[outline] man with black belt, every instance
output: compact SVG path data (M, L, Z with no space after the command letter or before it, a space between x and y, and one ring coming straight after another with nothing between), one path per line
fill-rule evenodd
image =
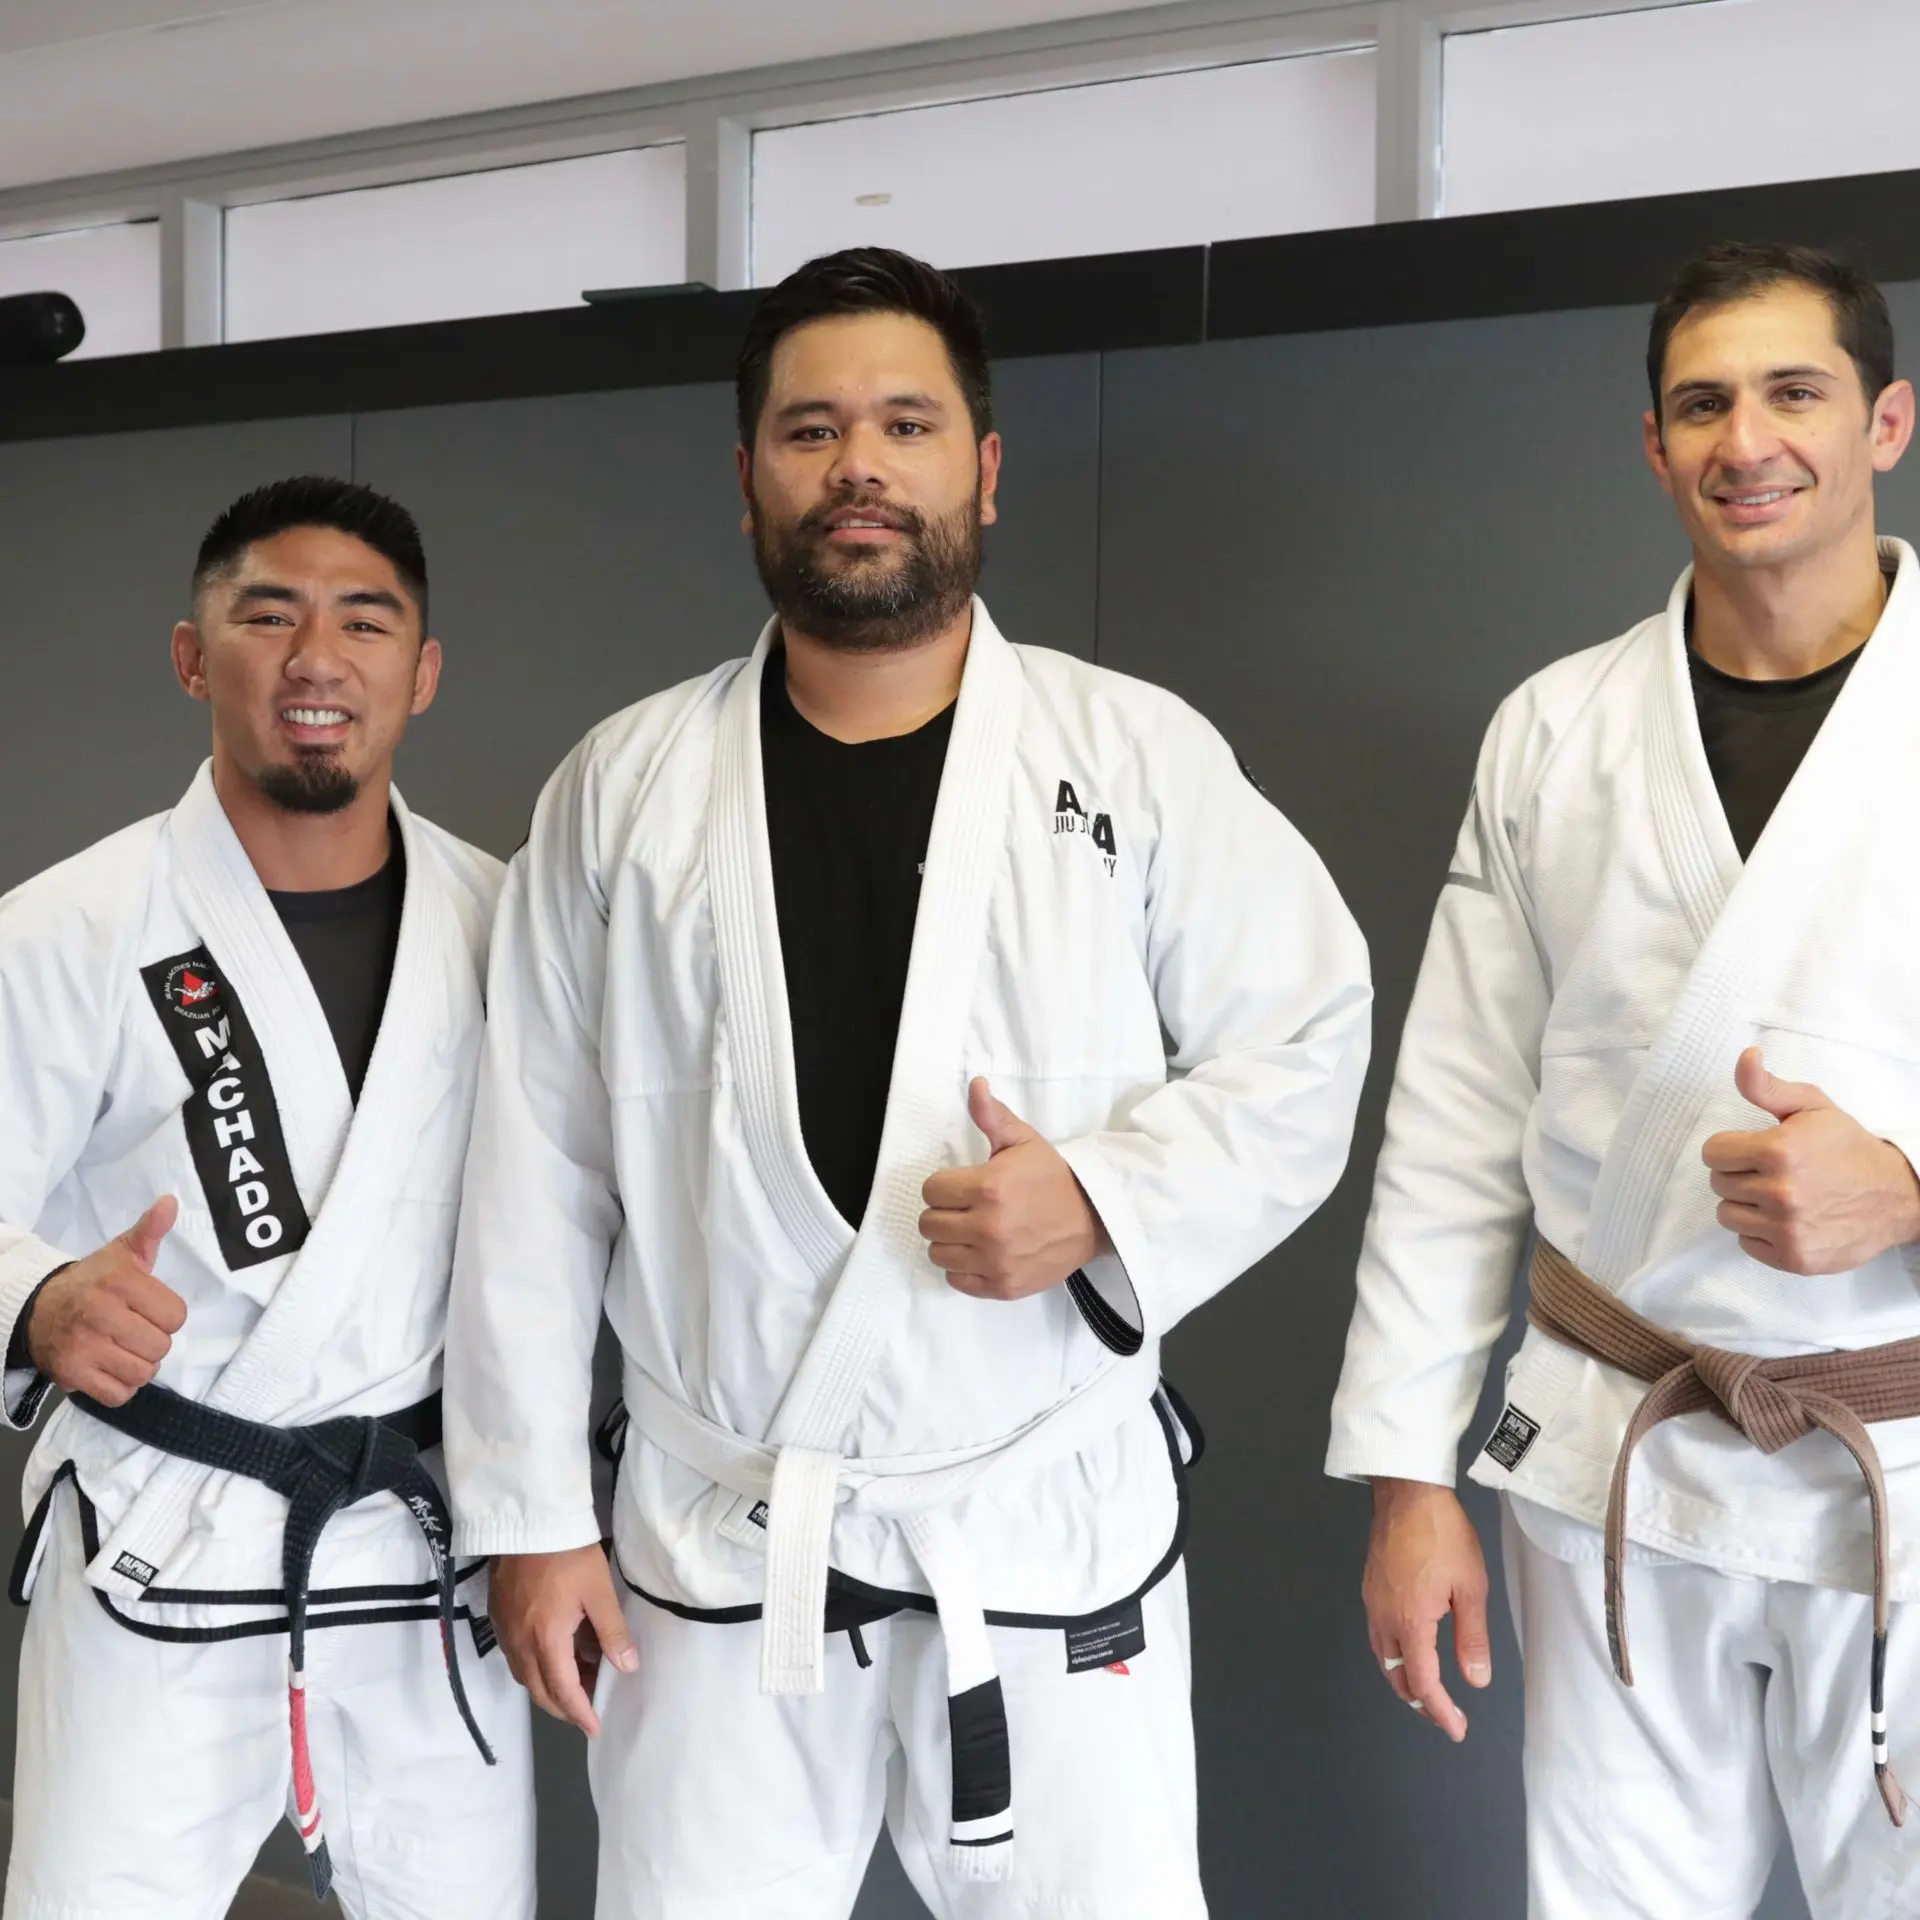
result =
M1506 1570L1525 1656L1530 1912L1538 1920L1750 1914L1785 1826L1819 1920L1920 1911L1920 1857L1892 1829L1907 1813L1893 1763L1915 1766L1920 1636L1887 1632L1889 1600L1920 1597L1920 869L1920 564L1908 545L1875 537L1874 481L1906 451L1916 412L1880 291L1837 259L1797 248L1724 244L1686 263L1652 319L1646 449L1694 550L1662 616L1530 679L1493 719L1403 1039L1327 1466L1375 1487L1365 1593L1373 1652L1395 1692L1457 1741L1467 1722L1441 1679L1436 1627L1451 1610L1460 1673L1476 1688L1490 1681L1482 1551L1451 1489L1456 1455L1531 1230L1531 1326L1472 1477L1504 1489Z
M851 1910L883 1815L920 1895L942 1916L1199 1920L1181 1489L1198 1436L1157 1374L1164 1331L1275 1245L1323 1199L1343 1164L1367 1046L1364 946L1322 867L1197 713L1158 689L1001 636L973 592L1000 466L978 316L950 280L904 255L867 249L812 262L762 300L739 363L740 473L761 576L776 611L753 653L597 727L550 782L504 894L449 1336L448 1449L460 1545L492 1554L502 1644L539 1703L588 1729L601 1835L599 1920L837 1920ZM603 1306L623 1347L630 1434L614 1502L615 1590L592 1509L585 1423L595 1331Z
M32 1603L23 1648L7 1920L207 1920L223 1911L279 1816L299 1828L316 1881L355 1916L524 1920L533 1913L531 1783L525 1700L490 1647L482 1569L454 1565L445 1497L420 1458L437 1446L444 1306L482 1024L484 964L500 863L413 815L390 785L394 748L437 689L441 649L427 634L425 555L406 511L361 486L308 477L260 488L223 513L203 542L172 657L183 688L211 708L214 751L180 803L36 877L0 900L0 1326L10 1329L4 1413L24 1428L55 1384L70 1396L48 1422L27 1469L30 1521L13 1588Z

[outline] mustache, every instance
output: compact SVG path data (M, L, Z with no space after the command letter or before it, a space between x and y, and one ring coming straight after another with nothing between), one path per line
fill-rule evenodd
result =
M802 514L795 523L796 534L818 539L832 532L830 522L834 515L853 514L874 519L916 540L922 539L926 530L926 519L917 509L863 496L855 496L819 505Z

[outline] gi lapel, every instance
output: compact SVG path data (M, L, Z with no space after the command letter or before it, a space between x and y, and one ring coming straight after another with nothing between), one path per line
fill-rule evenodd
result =
M722 991L749 1151L794 1245L825 1273L843 1261L820 1322L765 1437L782 1451L771 1504L762 1685L776 1692L819 1690L819 1584L841 1453L878 1359L904 1315L911 1278L921 1267L920 1183L944 1161L966 1090L967 1009L984 949L990 892L1003 850L1006 806L1025 684L1017 659L976 599L971 640L936 807L916 921L874 1187L857 1235L840 1220L812 1172L801 1133L766 826L758 692L775 631L771 624L729 693L717 739L709 856Z
M409 865L400 934L385 1010L356 1117L330 1030L307 975L203 771L170 821L189 915L246 1008L269 1062L297 1183L313 1223L305 1244L281 1273L259 1321L206 1396L207 1403L255 1420L283 1421L305 1396L313 1360L360 1299L356 1285L383 1225L397 1143L416 1136L445 1094L444 1058L477 1032L483 1011L470 969L455 963L459 929L404 802L396 791L391 800ZM209 1471L175 1456L160 1462L91 1565L93 1584L132 1600L143 1592L111 1571L122 1553L163 1569L185 1532L191 1502Z
M1812 879L1841 857L1844 837L1874 827L1884 787L1905 774L1900 742L1911 734L1920 684L1919 584L1914 553L1902 542L1884 542L1882 554L1898 563L1897 579L1879 624L1744 867L1740 868L1704 755L1685 657L1683 577L1659 640L1665 656L1649 687L1647 762L1650 806L1677 898L1701 946L1698 957L1632 1088L1597 1181L1583 1258L1584 1270L1617 1290L1653 1255L1651 1237L1661 1196L1709 1107L1724 1108L1726 1125L1752 1124L1752 1113L1732 1088L1733 1062L1752 1034L1754 977L1771 970L1796 901L1812 895Z

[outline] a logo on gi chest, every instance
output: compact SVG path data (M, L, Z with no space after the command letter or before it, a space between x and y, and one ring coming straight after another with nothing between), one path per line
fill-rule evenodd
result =
M168 970L161 987L164 1002L170 1011L179 1017L198 1023L213 1019L220 1010L220 983L206 963L190 957L174 962Z
M1071 781L1063 778L1058 782L1053 819L1054 836L1082 836L1091 844L1102 861L1108 878L1113 878L1117 865L1117 843L1110 814L1103 812L1090 812L1082 804Z

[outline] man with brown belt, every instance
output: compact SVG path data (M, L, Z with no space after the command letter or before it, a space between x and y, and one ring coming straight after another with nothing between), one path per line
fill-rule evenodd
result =
M1684 265L1651 325L1646 453L1694 548L1665 611L1617 640L1550 665L1503 703L1489 731L1403 1038L1327 1469L1374 1485L1375 1515L1364 1586L1373 1653L1393 1690L1457 1742L1468 1725L1440 1673L1438 1623L1451 1611L1459 1673L1474 1688L1491 1682L1482 1549L1452 1489L1456 1457L1531 1229L1532 1322L1472 1477L1503 1489L1506 1576L1527 1661L1526 1763L1531 1920L1750 1915L1785 1826L1818 1920L1920 1911L1920 1869L1893 1764L1920 1771L1920 1720L1897 1712L1920 1688L1920 1638L1886 1631L1890 1600L1920 1596L1920 1008L1913 967L1920 926L1920 559L1875 533L1873 477L1897 464L1914 430L1914 390L1894 376L1891 320L1877 288L1840 262L1802 249L1722 244Z

